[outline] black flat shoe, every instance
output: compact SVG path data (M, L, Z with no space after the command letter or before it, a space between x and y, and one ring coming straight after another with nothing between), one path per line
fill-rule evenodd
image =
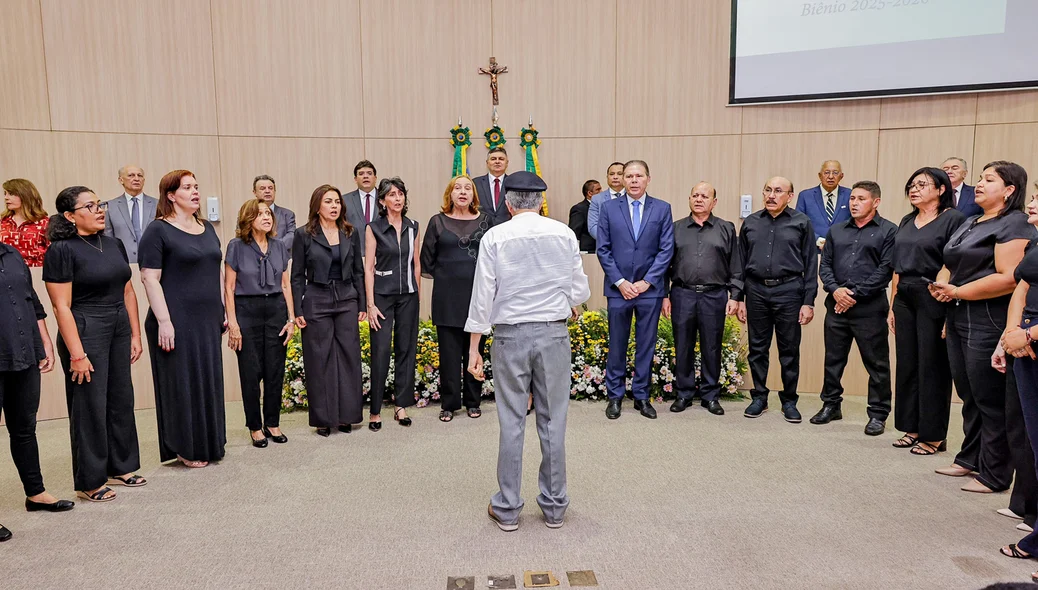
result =
M259 439L255 439L252 435L252 431L250 431L250 437L252 442L252 446L259 448L266 448L268 445L268 441L266 437L266 433L263 432L265 438Z
M382 422L380 421L376 421L372 422L369 422L368 427L371 431L380 431L382 426Z
M338 427L338 431L344 433L350 433L352 430L352 425L348 424L343 424L345 425L339 425Z
M28 499L25 500L25 507L28 512L46 511L49 512L64 512L74 509L75 503L67 500L59 500L54 503L38 503Z
M394 413L394 418L401 426L408 427L412 425L412 419L406 416L402 418L400 416L400 412L404 410L404 408L398 408Z
M323 428L317 428L316 431L317 434L324 437L329 437L330 435L331 429L326 427L321 427Z
M885 430L885 422L876 418L871 418L864 429L864 434L871 436L877 436L883 434Z
M264 435L275 443L282 444L288 442L288 437L283 434L275 436L271 434L270 430L266 426L262 430Z
M8 529L2 525L0 525L0 542L4 542L9 540L13 537L13 533Z

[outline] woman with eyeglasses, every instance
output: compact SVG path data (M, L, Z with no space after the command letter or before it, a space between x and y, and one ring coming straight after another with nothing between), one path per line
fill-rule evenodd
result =
M936 168L926 167L913 172L905 186L905 192L913 210L901 220L895 239L894 270L891 311L888 316L888 325L895 338L896 364L894 413L896 429L905 433L893 446L910 449L914 455L930 455L944 450L950 414L952 384L946 345L943 333L948 304L932 298L928 288L944 266L944 246L966 218L954 208L954 191L947 174Z
M936 470L939 474L961 477L976 473L975 479L962 486L963 491L989 493L1007 490L1011 486L1013 470L1007 437L1006 408L1006 376L992 367L991 358L1005 329L1011 295L1016 287L1014 273L1034 232L1022 210L1025 198L1026 172L1020 165L1006 161L995 161L986 165L976 186L976 203L984 212L969 218L952 236L944 248L945 266L935 282L928 287L933 298L941 302L954 302L947 319L948 354L955 388L963 403L964 443L952 465Z
M89 188L74 185L61 191L56 198L57 213L49 222L48 237L51 245L45 257L43 276L54 310L59 329L57 352L66 374L65 385L69 416L74 486L79 497L91 502L105 502L115 499L116 495L109 486L141 487L148 481L133 473L141 467L134 413L134 392L131 376L131 364L137 361L142 353L137 300L132 284L128 258L121 241L104 235L106 207Z
M43 207L42 200L36 187L28 180L15 178L3 183L5 210L0 216L0 242L13 246L22 256L29 268L43 266L44 256L49 245L47 234L49 218Z
M225 322L221 269L223 257L219 237L212 225L201 217L199 182L189 170L173 170L160 179L156 221L149 224L141 239L138 257L142 280L151 306L145 322L153 373L161 462L178 460L187 467L201 468L225 456L226 428L221 340Z

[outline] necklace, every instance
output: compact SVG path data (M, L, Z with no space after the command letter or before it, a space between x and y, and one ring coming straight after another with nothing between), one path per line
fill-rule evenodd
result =
M98 245L93 245L90 241L86 240L83 236L77 233L77 236L83 241L93 248L103 253L103 243L99 237L98 241Z

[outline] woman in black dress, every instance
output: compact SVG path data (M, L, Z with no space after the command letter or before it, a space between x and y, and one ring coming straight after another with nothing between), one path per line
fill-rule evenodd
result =
M46 314L33 287L31 273L20 253L12 246L0 242L0 292L7 295L0 298L0 407L6 420L6 426L10 439L11 454L26 495L25 506L28 511L62 512L74 508L74 502L58 499L46 491L40 467L38 445L36 435L36 418L40 401L40 374L53 371L53 354L51 341L45 322ZM10 540L12 532L0 524L0 542Z
M149 224L141 239L138 258L143 282L151 306L145 322L154 381L160 450L162 462L178 459L188 467L199 468L223 457L226 433L221 341L224 319L221 273L222 251L216 230L199 215L201 199L197 180L189 170L174 170L160 180L156 222Z
M982 215L970 217L953 235L944 249L945 268L929 288L934 298L943 302L955 302L948 315L947 326L948 354L956 391L963 401L963 427L965 436L962 448L951 466L937 470L939 474L962 477L976 472L976 479L962 486L963 491L986 493L1002 491L1010 487L1013 471L1007 437L1006 411L1006 376L992 367L991 358L1005 329L1010 299L1016 285L1014 273L1034 232L1022 210L1025 197L1026 173L1023 168L1010 162L996 161L986 165L976 186L976 202L983 210Z
M302 329L302 346L310 425L316 428L319 435L327 437L334 426L341 432L350 432L352 424L361 422L363 401L359 330L358 321L367 320L360 239L360 234L347 220L343 210L341 191L330 185L322 185L313 192L310 200L308 222L297 230L293 241L292 288L297 328Z
M122 241L104 236L106 206L86 187L74 186L61 190L56 200L57 215L52 216L48 228L50 246L45 257L43 275L59 327L58 353L66 374L65 384L69 416L74 484L79 497L92 502L107 502L117 496L107 485L139 487L147 483L144 478L132 473L140 468L139 446L134 414L134 391L131 379L131 364L137 361L142 352L137 299L130 280L132 275Z
M433 279L432 306L432 322L436 326L439 357L441 421L450 422L463 403L470 417L477 418L481 415L480 406L482 383L467 372L469 357L469 334L464 331L473 284L480 239L489 228L488 216L479 212L479 200L472 181L468 176L462 175L451 179L445 191L441 211L430 219L421 251L422 276Z
M228 323L228 346L236 352L247 427L250 431L253 446L264 449L268 444L268 437L276 443L285 443L289 439L279 430L279 423L287 346L295 330L291 290L288 273L290 255L285 241L277 238L273 212L266 203L253 199L245 202L239 210L236 237L227 244L224 290ZM261 414L260 401L261 382L263 390L263 405Z
M894 269L892 303L887 325L895 335L896 350L895 402L894 407L895 427L906 434L892 444L897 448L910 448L914 455L930 455L944 449L950 415L952 383L945 340L942 335L948 304L934 300L927 288L944 266L943 247L966 218L954 208L954 191L946 173L936 168L922 168L911 175L904 188L913 210L901 220L895 239Z
M367 307L371 336L371 381L369 430L378 431L381 427L380 413L383 400L391 353L395 360L394 389L395 410L394 419L402 426L410 426L412 422L405 410L415 404L415 372L420 300L420 262L418 253L419 233L418 223L407 217L407 189L401 178L394 177L380 181L377 193L379 216L366 227L365 283L367 290Z

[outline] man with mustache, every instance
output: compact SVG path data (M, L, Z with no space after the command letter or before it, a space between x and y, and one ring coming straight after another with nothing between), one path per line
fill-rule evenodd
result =
M738 279L744 281L745 289L737 314L740 321L748 322L748 359L754 386L751 391L752 402L744 412L744 417L759 418L768 408L768 389L766 383L769 367L769 356L773 333L777 339L783 389L779 394L784 418L790 423L799 423L802 419L796 407L802 327L814 318L814 301L817 291L817 268L818 250L811 221L805 214L788 207L794 193L793 183L785 177L773 177L763 186L764 209L752 214L744 220L739 239L744 268Z
M888 338L885 322L889 305L885 289L892 278L896 225L877 214L882 192L879 185L871 181L861 181L853 185L849 203L851 220L833 224L825 238L819 273L824 290L829 294L825 302L827 313L824 321L825 375L821 396L824 407L809 421L813 424L825 424L842 418L841 406L843 389L841 381L853 340L857 342L864 366L869 373L868 408L869 421L864 433L873 437L883 433L891 405L891 381Z

